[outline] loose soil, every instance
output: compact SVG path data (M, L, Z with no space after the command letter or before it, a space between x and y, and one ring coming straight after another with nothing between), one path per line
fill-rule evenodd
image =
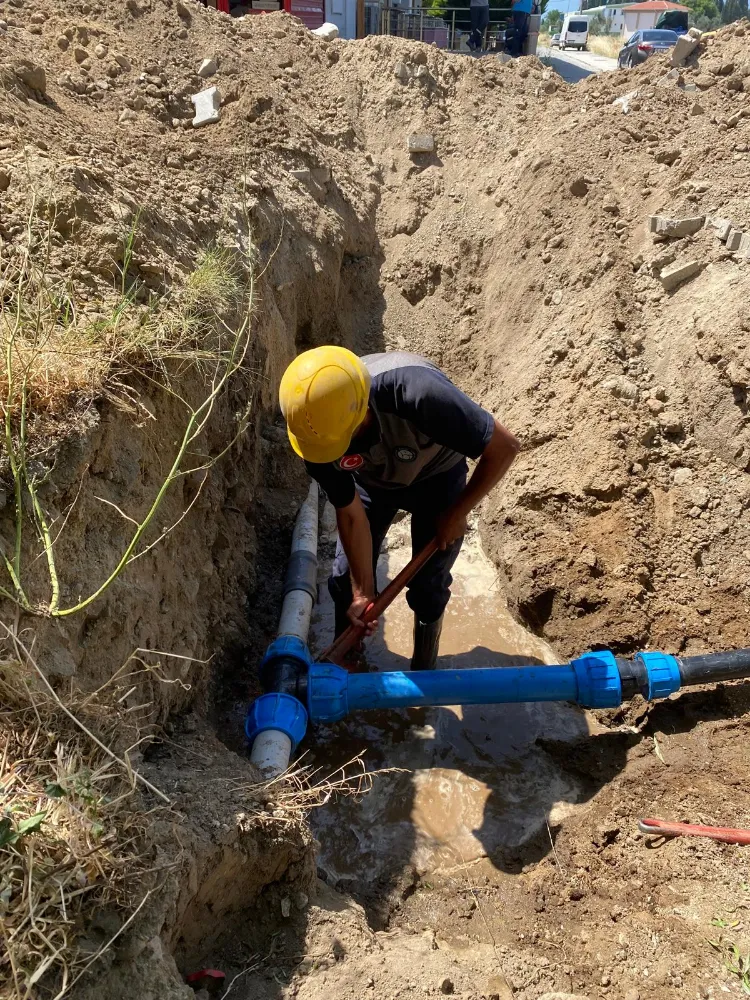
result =
M360 808L328 805L315 830L367 820L367 867L321 849L317 883L309 831L244 790L255 776L242 753L240 709L254 689L257 659L273 632L291 523L305 483L288 449L274 401L279 375L295 351L332 340L361 351L400 348L425 353L520 436L524 450L507 479L481 506L478 533L512 611L540 639L514 638L523 655L569 657L599 644L626 655L645 646L690 653L749 645L750 496L748 260L731 253L707 228L681 240L657 241L647 232L649 214L718 216L750 228L747 200L750 52L747 21L721 30L671 79L664 59L568 87L536 60L469 59L393 38L324 42L282 14L233 20L185 1L13 2L3 5L0 179L2 262L19 259L31 203L50 228L48 272L68 279L79 309L95 315L109 302L123 266L141 280L142 295L177 296L206 246L255 247L259 274L250 380L233 388L208 431L207 449L221 450L234 412L253 402L250 431L218 465L189 517L92 607L63 625L22 614L18 625L34 632L39 663L60 689L101 685L137 647L187 656L144 692L166 739L135 762L174 799L173 811L152 824L150 850L166 882L78 995L189 997L180 977L211 960L234 976L261 956L262 967L238 980L232 993L248 997L458 994L531 1000L566 994L649 1000L742 993L726 946L735 941L746 955L747 865L743 849L684 839L653 847L635 829L644 814L746 827L748 685L742 683L589 717L575 712L411 715L343 725L311 748L323 764L373 739L370 766L414 763L419 740L425 752L412 776L384 776ZM105 576L128 531L98 496L138 514L153 495L184 418L169 393L133 387L151 417L130 415L107 399L76 396L51 416L59 448L43 501L62 512L77 498L61 562L62 592L75 596ZM190 95L215 82L224 97L220 123L193 131ZM458 810L434 820L435 751L451 742L445 799ZM700 273L671 293L658 280L664 266L690 260L701 263ZM408 155L407 136L432 133L435 153ZM196 71L205 57L217 56L218 74L205 82ZM164 509L171 521L191 500L188 487ZM399 628L385 638L393 655L409 655ZM410 845L420 830L451 849ZM503 764L465 732L497 742ZM453 654L472 653L464 622ZM524 800L523 773L535 774L538 788ZM131 261L124 249L136 216L137 240ZM12 538L10 503L3 515L2 538ZM505 741L525 726L514 757ZM394 826L409 835L394 855Z

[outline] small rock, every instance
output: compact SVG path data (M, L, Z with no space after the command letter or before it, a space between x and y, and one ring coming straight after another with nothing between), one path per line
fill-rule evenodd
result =
M393 70L393 75L402 82L404 83L408 82L410 76L408 68L404 62L399 61L395 63Z
M15 67L16 77L30 89L44 95L47 89L46 74L44 68L40 65L28 60L24 60Z
M114 53L113 56L118 65L126 72L128 72L132 69L131 64L127 57L120 53Z
M603 201L602 206L603 211L609 214L618 215L619 213L619 206L616 197L611 193L606 195Z
M291 903L289 897L284 897L281 901L280 905L282 916L285 918L289 918L291 911Z
M100 43L95 47L94 52L95 56L100 59L104 58L108 55L108 50L107 46Z
M647 401L647 405L651 412L655 414L661 413L664 409L664 403L660 400L651 398Z
M11 181L11 176L9 172L4 169L0 169L0 192L6 191L10 185Z
M472 331L469 329L465 329L460 332L459 338L459 342L462 344L466 344L470 342L472 338Z
M692 469L685 467L680 467L675 470L673 477L673 481L676 486L684 486L690 483L694 474Z
M453 994L455 989L453 981L449 977L445 977L439 981L438 987L441 993L448 995L449 994Z
M63 51L65 51L68 49L70 42L68 38L64 35L62 35L57 38L56 42L57 46Z
M78 64L82 64L88 57L88 53L86 49L81 46L76 46L73 51L74 59Z
M563 298L563 294L561 290L557 288L552 294L551 300L552 304L556 306L561 304Z
M602 385L603 388L611 392L617 398L637 400L639 396L639 388L637 384L623 375L619 375L606 380Z
M661 272L660 277L661 282L666 291L670 291L674 290L682 284L696 276L703 268L703 263L698 261L693 260L665 267Z
M705 113L705 108L697 101L692 104L690 111L691 116L696 116Z
M121 123L125 123L136 120L137 116L135 112L128 108L124 108L120 113L118 120Z
M629 989L624 993L623 1000L640 1000L640 992L636 989Z
M217 59L214 57L209 58L205 58L202 62L197 72L200 77L207 79L215 75L218 69Z
M660 426L665 433L672 434L678 434L683 432L683 424L682 420L676 412L672 411L664 411L658 418Z
M413 134L408 137L407 144L407 149L410 154L427 153L432 153L435 149L435 143L433 134Z

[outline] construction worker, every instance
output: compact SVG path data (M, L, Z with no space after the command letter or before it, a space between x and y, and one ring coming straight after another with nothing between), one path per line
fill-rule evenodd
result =
M377 623L365 627L359 619L376 596L376 565L382 542L398 510L410 512L413 555L436 537L440 548L412 580L406 598L415 616L412 670L435 668L444 611L450 597L451 569L460 551L468 514L507 472L519 449L518 440L491 415L457 389L439 369L424 357L400 351L358 357L340 346L322 346L299 355L287 368L280 385L280 404L292 446L337 511L338 543L328 587L336 608L335 627L337 636L354 622L370 635ZM466 458L479 459L469 482Z

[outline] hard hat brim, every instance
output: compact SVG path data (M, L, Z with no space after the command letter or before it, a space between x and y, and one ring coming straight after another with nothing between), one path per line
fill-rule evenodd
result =
M301 443L298 438L294 435L287 425L288 438L293 449L297 455L305 460L314 464L325 464L334 462L343 457L350 443L350 439L322 443L308 442Z

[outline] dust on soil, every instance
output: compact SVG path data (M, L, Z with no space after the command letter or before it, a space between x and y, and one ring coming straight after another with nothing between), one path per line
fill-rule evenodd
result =
M360 350L399 347L426 353L521 437L524 450L508 478L481 506L484 549L505 575L510 606L564 658L600 643L625 653L646 646L691 652L747 645L749 569L748 263L705 231L659 244L647 233L647 215L716 215L747 226L749 25L743 21L706 40L675 81L663 59L567 88L537 61L468 60L415 43L383 38L325 43L283 14L234 21L185 2L14 3L3 13L0 176L3 254L19 253L31 192L52 224L50 271L69 277L82 307L96 312L122 265L122 228L142 208L134 269L157 295L179 287L207 243L235 240L247 208L264 269L257 312L257 399L249 444L222 466L215 488L168 548L118 587L99 612L64 630L40 625L44 669L94 686L140 644L203 659L224 649L222 682L238 701L253 683L258 654L272 634L286 534L302 480L274 423L274 385L293 351L334 339ZM535 736L528 749L543 770L575 791L570 806L463 867L410 859L380 885L349 885L365 908L321 884L313 893L304 832L281 844L242 840L230 778L248 766L207 733L202 766L191 768L184 815L159 833L186 845L165 908L154 910L148 950L111 955L104 990L115 997L149 996L149 973L158 967L161 995L183 996L170 951L184 973L209 956L240 972L255 952L268 956L261 974L238 981L247 997L465 994L534 1000L553 992L647 1000L741 994L741 985L706 937L747 944L744 928L712 928L713 916L735 921L748 895L742 849L686 839L649 850L635 823L645 813L738 826L750 824L746 781L747 684L739 684L601 715L582 741ZM57 464L60 509L71 500L92 450L103 478L112 466L125 501L155 477L175 421L155 445L133 422L95 400L96 427L79 427L74 451ZM100 573L119 530L92 505L75 525L63 585L74 592ZM205 86L196 68L215 54L223 103L220 124L192 131L190 95ZM182 680L196 685L191 696L177 685L155 693L160 718L191 705L204 716L208 671L195 661ZM659 272L672 261L699 261L701 272L671 294L662 289ZM405 138L416 131L435 135L436 153L410 158ZM183 760L151 759L149 775L176 784ZM214 825L199 813L217 774L223 789ZM219 707L217 726L228 745L236 745L236 712ZM230 885L230 907L213 912Z

